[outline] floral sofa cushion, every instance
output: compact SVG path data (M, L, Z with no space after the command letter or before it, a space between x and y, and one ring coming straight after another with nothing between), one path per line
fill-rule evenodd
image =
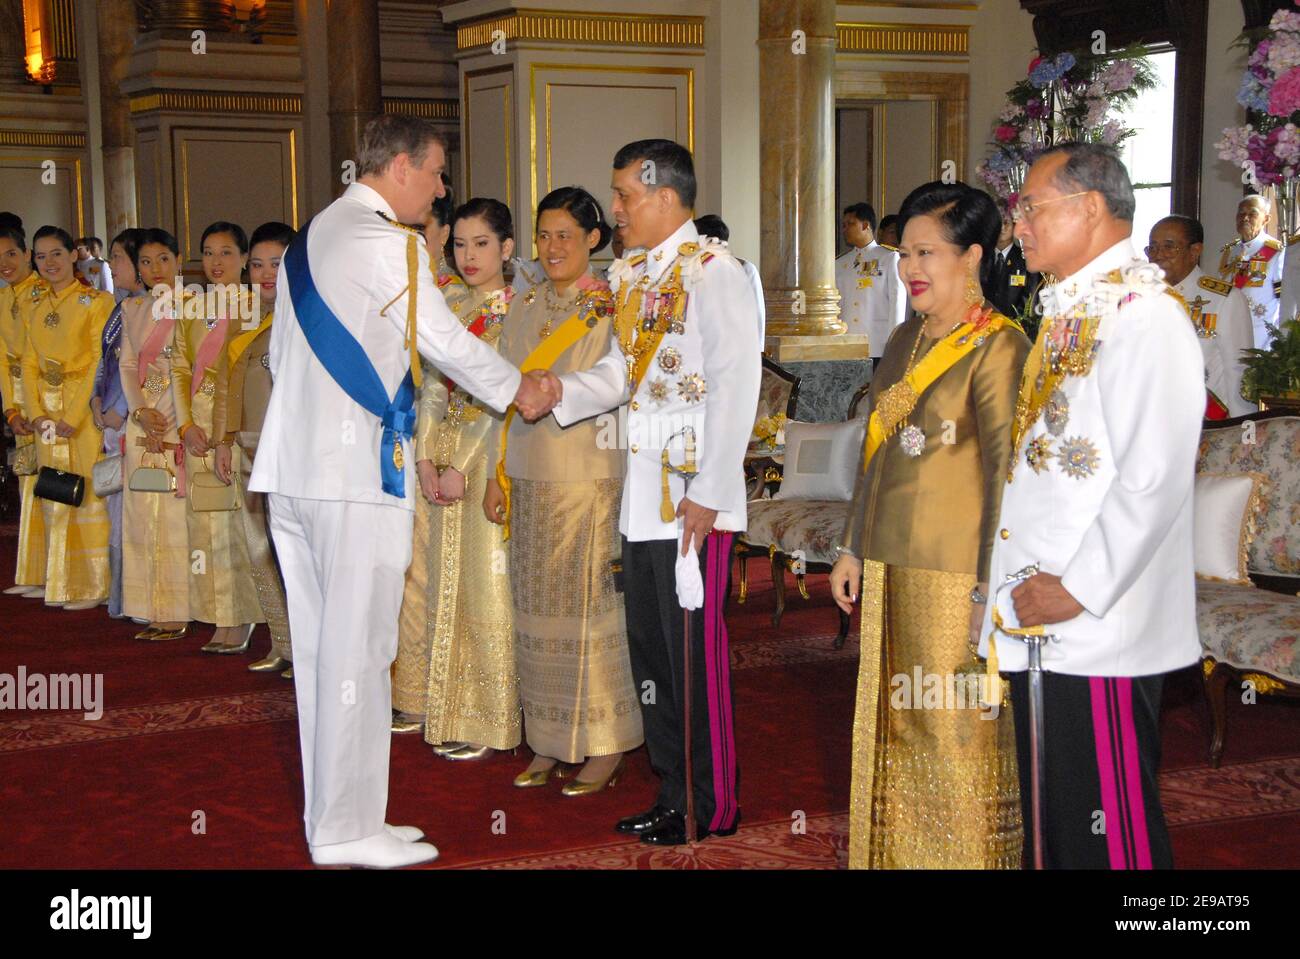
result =
M1241 425L1203 430L1197 464L1197 472L1260 472L1268 479L1261 493L1262 500L1258 532L1250 548L1249 567L1252 572L1274 575L1300 575L1300 415L1253 421L1254 442L1246 442L1248 435Z
M805 561L833 564L837 558L836 547L841 543L849 506L846 502L810 500L782 500L760 499L748 503L748 528L741 538L745 543L766 548L774 546L788 556L802 550Z
M1226 583L1201 581L1196 587L1198 627L1204 654L1241 670L1260 670L1287 681L1300 684L1300 596Z

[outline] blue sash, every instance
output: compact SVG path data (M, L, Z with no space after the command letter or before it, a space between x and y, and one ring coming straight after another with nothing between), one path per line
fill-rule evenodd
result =
M360 344L324 302L312 278L307 253L308 223L286 250L283 261L288 274L292 302L299 325L315 356L338 386L357 404L381 420L383 428L380 455L382 487L384 492L399 498L405 498L404 462L400 442L411 439L416 422L415 393L411 371L407 372L391 402L379 375Z

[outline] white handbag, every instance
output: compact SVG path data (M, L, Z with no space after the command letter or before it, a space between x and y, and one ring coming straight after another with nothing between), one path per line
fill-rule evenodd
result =
M123 485L122 465L123 457L120 453L104 457L95 463L92 469L92 488L96 496L103 498L121 492Z

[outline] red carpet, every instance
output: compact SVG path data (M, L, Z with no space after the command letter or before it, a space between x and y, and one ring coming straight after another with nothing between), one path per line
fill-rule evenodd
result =
M0 784L0 821L6 825L0 868L303 868L309 865L301 829L301 785L291 682L244 669L269 643L260 629L248 658L200 655L206 632L166 645L132 641L137 625L109 620L104 609L71 613L0 595L0 673L104 673L104 716L93 723L74 713L0 711L0 751L7 774ZM627 772L615 788L590 798L566 799L555 786L521 792L509 784L527 756L500 755L484 763L454 764L436 758L417 735L394 737L389 821L421 825L443 852L436 867L537 868L835 868L843 864L857 648L853 640L839 653L830 649L837 619L821 579L807 604L791 589L789 610L779 632L769 626L773 593L759 562L754 562L749 602L730 607L743 823L736 837L705 842L695 850L652 850L611 833L615 819L650 805L656 785L642 749L629 757ZM1172 680L1166 693L1163 791L1179 867L1279 867L1300 865L1300 705L1261 697L1259 705L1230 705L1229 738L1222 770L1207 768L1207 712L1194 670ZM0 529L0 583L12 583L13 533Z

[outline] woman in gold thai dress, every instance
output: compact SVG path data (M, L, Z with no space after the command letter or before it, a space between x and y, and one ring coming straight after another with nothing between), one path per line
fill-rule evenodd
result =
M203 310L187 307L174 332L172 388L181 440L186 449L187 519L191 554L199 554L190 567L191 618L216 625L212 640L201 649L210 653L235 654L246 651L255 623L265 622L253 578L241 498L236 497L237 509L197 511L194 507L194 486L198 472L211 471L225 484L237 483L243 453L227 436L226 421L229 381L229 346L245 323L255 322L255 309L238 288L247 259L247 236L236 224L219 221L206 228L201 239L204 271L209 283Z
M33 494L36 478L36 436L28 421L22 375L22 360L34 307L45 296L44 285L39 273L33 269L24 231L18 221L0 226L0 277L8 285L0 288L0 359L0 409L15 437L20 508L15 585L4 590L6 594L43 599L45 575L45 538L42 504Z
M132 477L139 468L164 469L179 475L183 461L171 384L174 327L183 304L174 300L178 270L178 246L175 237L162 229L145 230L137 254L139 273L147 293L124 301L120 364L122 383L129 407L123 467L123 610L126 616L149 623L135 638L163 642L186 636L190 614L190 553L184 487L178 482L175 492L132 489Z
M462 388L453 387L448 401L444 384L438 403L422 403L416 437L416 467L425 501L417 503L415 546L404 598L393 687L404 707L422 703L424 734L438 755L451 760L477 759L519 745L520 712L508 572L499 527L487 521L480 509L491 463L487 445L499 417L473 400ZM456 311L463 324L487 344L496 345L513 291L504 283L503 268L515 249L510 209L495 199L475 198L458 209L453 218L456 264L470 290Z
M963 184L932 183L915 190L903 204L900 274L917 315L895 328L873 378L867 440L839 559L831 574L833 596L847 613L861 581L863 599L861 657L854 734L850 812L850 866L856 868L1020 868L1022 839L1012 712L1002 704L1002 681L984 678L972 647L982 621L989 560L1010 453L1010 428L1022 365L1030 345L1018 327L989 307L980 288L991 272L1000 218L990 197Z
M240 482L243 495L242 515L259 605L266 617L271 639L270 654L248 665L251 672L280 672L284 678L292 678L292 650L284 586L268 533L265 493L250 491L248 485L272 387L269 358L270 340L280 263L285 250L296 234L289 225L274 221L259 225L250 238L248 269L250 285L260 300L257 311L261 321L251 329L240 328L227 348L230 371L226 421L227 441L238 444L241 452Z
M483 505L488 519L507 522L510 576L525 736L536 757L514 781L518 787L543 786L561 763L587 762L564 793L573 796L596 792L617 780L625 752L643 743L640 703L631 676L622 595L615 590L612 562L621 554L618 524L624 456L617 442L604 442L608 431L598 418L562 430L551 416L531 424L514 415L492 449L505 450L494 481L489 481ZM536 241L547 280L512 301L498 350L507 360L526 369L543 366L559 374L587 369L607 353L613 304L607 285L588 276L590 255L608 243L610 231L597 202L582 188L568 187L551 192L538 206Z
M89 403L102 350L102 332L115 304L113 296L80 284L74 276L74 246L71 236L59 227L43 226L36 232L33 243L34 263L46 282L43 295L32 307L22 361L25 414L37 438L38 464L84 477L84 499L79 507L44 499L41 503L45 534L45 602L72 610L92 608L107 600L110 586L109 555L110 520L105 502L94 494L91 472L101 453L102 436L93 424Z

